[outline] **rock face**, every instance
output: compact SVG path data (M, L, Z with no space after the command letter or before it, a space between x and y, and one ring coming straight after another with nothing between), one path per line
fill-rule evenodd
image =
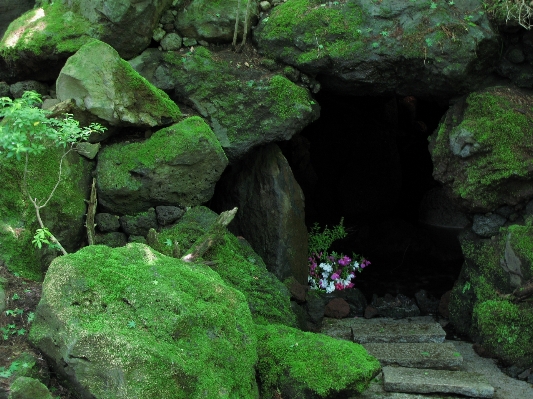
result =
M97 185L99 196L99 204L108 212L118 214L134 214L159 205L174 205L184 207L202 204L210 199L214 191L214 186L227 164L227 159L218 141L207 124L200 117L191 117L181 122L158 131L143 143L117 144L106 147L99 153L99 161L97 167Z
M43 353L61 376L66 379L80 398L184 398L217 397L223 392L226 397L258 398L254 366L257 360L255 332L246 300L240 292L226 285L218 275L205 265L197 264L193 265L159 254L144 244L130 244L126 247L115 249L98 245L86 247L74 254L57 258L50 267L43 285L43 293L30 334L30 339Z
M308 255L307 230L305 223L304 196L292 173L291 168L276 144L270 144L251 153L240 163L234 166L224 179L222 185L227 192L223 195L226 199L220 206L225 209L230 209L237 205L239 211L231 225L236 234L244 236L265 262L269 270L282 280L292 276L302 284L306 284L308 271L307 260Z
M163 53L155 49L148 49L140 56L129 62L139 73L157 87L164 90L174 90L177 97L193 107L207 120L219 140L231 163L236 161L256 146L274 141L287 140L319 116L319 107L306 89L296 85L281 75L274 75L244 66L240 68L231 65L219 56L203 47L197 47L195 51L184 54L169 52Z
M253 20L257 12L257 2L251 0L250 5L247 10L247 1L232 0L220 2L214 2L211 0L193 0L184 8L179 10L175 24L175 26L183 36L216 43L226 42L230 42L233 38L235 27L235 22L237 15L237 9L239 16L239 36L242 36L245 16L248 18L247 35L251 30Z
M401 2L385 3L362 0L318 4L311 0L292 0L275 7L268 17L263 18L254 32L254 39L261 53L289 64L308 74L321 76L321 85L340 93L359 95L377 95L387 93L434 96L463 92L477 83L492 69L490 57L497 57L498 50L497 35L490 27L486 14L473 12L479 5L478 0L467 0L451 4L435 4L435 8L423 2Z
M110 46L103 42L94 41L85 45L73 56L68 59L56 82L57 95L60 100L74 99L78 108L86 110L113 125L126 126L150 127L170 124L177 121L181 116L178 106L170 100L166 94L153 86L135 72L126 61L122 60L117 52Z
M460 332L469 334L487 350L508 363L523 367L530 367L533 363L533 351L530 341L533 318L533 307L527 299L531 294L527 290L533 277L533 227L529 226L512 225L501 229L499 235L491 239L481 239L471 233L462 235L461 240L465 261L458 281L451 293L450 306L450 320Z
M133 0L126 0L118 2L110 0L70 0L66 3L68 8L86 18L92 25L98 27L95 37L109 44L118 51L123 58L131 58L144 50L149 44L160 17L165 9L172 4L172 0L137 1Z
M513 206L525 201L533 196L533 159L531 155L533 148L533 101L530 96L516 89L503 87L494 87L481 91L472 93L453 104L437 130L430 138L430 149L434 166L433 177L442 183L449 197L465 210L479 212L490 212L503 205Z

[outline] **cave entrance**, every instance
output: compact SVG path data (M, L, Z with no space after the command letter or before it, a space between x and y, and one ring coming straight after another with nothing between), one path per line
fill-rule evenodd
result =
M322 92L315 97L321 106L321 117L288 142L279 143L305 195L306 203L306 223L309 229L314 223L334 227L342 218L349 234L345 239L334 244L333 250L349 255L353 252L364 256L373 263L356 277L356 285L370 301L374 293L380 296L402 294L413 298L414 294L423 289L436 298L451 289L458 276L463 260L456 233L436 228L419 220L419 209L427 193L438 189L439 185L432 177L432 163L428 148L428 138L435 130L448 107L448 101L409 97L348 97Z

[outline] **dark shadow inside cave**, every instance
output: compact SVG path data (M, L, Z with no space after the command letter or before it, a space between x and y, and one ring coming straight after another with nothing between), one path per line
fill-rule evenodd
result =
M331 227L339 223L342 216L349 234L347 238L334 244L333 250L350 255L354 253L363 255L373 263L356 277L356 285L370 301L373 294L380 296L400 293L411 297L422 288L437 299L451 288L459 273L463 259L454 231L439 229L419 221L419 209L425 195L440 185L432 178L432 163L428 148L428 136L434 132L447 109L447 100L443 101L410 97L344 97L324 92L316 96L321 108L321 117L290 141L279 143L306 198L306 223L309 229L314 223Z

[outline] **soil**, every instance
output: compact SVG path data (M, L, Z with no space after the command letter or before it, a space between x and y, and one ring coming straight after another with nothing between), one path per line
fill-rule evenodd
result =
M40 352L30 344L28 335L34 313L41 297L42 283L29 280L11 274L4 265L0 265L0 279L7 281L5 285L6 301L6 309L0 313L0 371L7 370L13 361L23 353L31 354L37 360L36 371L46 381L50 375L50 383L49 388L55 399L68 399L73 398L67 389L60 385L54 373L50 371L48 365ZM10 379L0 377L0 397L3 390L8 391Z

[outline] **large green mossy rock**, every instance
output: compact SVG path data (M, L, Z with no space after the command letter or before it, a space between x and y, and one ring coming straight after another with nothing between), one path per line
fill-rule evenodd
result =
M192 52L185 53L169 52L162 52L155 49L148 49L138 57L130 61L131 65L143 76L156 86L164 90L174 90L177 97L195 108L209 123L231 162L240 158L254 147L274 141L287 140L300 131L319 116L319 106L312 98L308 90L293 83L283 76L248 67L243 64L236 65L224 60L222 54L212 53L204 47L198 47Z
M27 377L19 377L11 384L8 399L52 399L52 395L45 385L38 380L33 378Z
M259 360L258 365L258 376L261 387L262 397L266 399L271 398L311 399L324 398L347 398L358 394L365 390L370 382L377 374L381 368L378 360L371 356L361 345L348 341L335 339L325 335L305 332L285 326L275 325L257 326Z
M464 209L479 212L490 212L503 205L514 206L533 197L533 101L530 95L512 87L493 87L482 91L474 92L454 103L430 139L430 150L434 166L433 177L442 183L449 197Z
M170 99L166 93L155 87L142 77L125 61L121 58L118 52L109 45L103 42L95 40L83 46L72 56L68 60L62 69L56 82L57 97L62 101L74 99L78 108L87 111L114 126L125 126L150 127L168 125L180 120L181 114L177 105Z
M533 277L533 226L512 225L501 229L500 234L492 239L480 239L471 233L462 235L461 240L465 261L459 279L452 292L450 303L450 320L458 331L468 334L479 342L490 352L509 363L527 367L533 365L533 348L531 344L533 333L533 303L520 295L524 288Z
M92 40L98 33L98 26L91 24L89 20L69 10L59 0L30 10L12 22L7 29L0 43L0 60L6 63L5 72L0 67L0 79L10 80L28 78L43 80L51 80L55 79L66 58L74 53L84 44Z
M165 204L179 205L184 208L207 202L214 193L215 184L220 177L228 162L220 143L207 124L199 117L190 117L176 124L158 131L145 141L127 144L119 143L105 147L100 151L97 169L97 184L99 196L99 204L108 212L124 215L133 215L155 206Z
M43 284L43 292L30 333L30 339L49 360L56 372L66 379L79 397L104 399L170 398L174 399L215 398L258 398L254 366L257 360L255 331L246 299L240 292L226 284L218 274L205 265L188 263L165 256L142 244L131 244L115 249L98 245L86 247L76 253L56 259L50 267Z
M10 271L23 277L35 280L42 280L44 271L58 252L45 246L41 250L34 247L32 240L38 226L35 210L23 188L24 160L18 161L12 159L3 159L0 165L0 174L2 178L2 190L0 190L0 261L4 263ZM61 181L45 208L41 209L41 214L44 224L59 240L68 252L77 250L86 238L85 220L86 206L85 200L89 197L90 182L93 165L75 152L70 152L63 160L61 167ZM30 155L28 167L28 188L30 195L44 203L53 191L57 182L61 157L64 152L62 148L49 148L39 156Z
M482 3L478 0L468 0L452 2L396 1L379 1L357 0L326 2L319 0L288 0L273 9L270 15L262 19L254 32L254 38L261 53L289 64L310 75L320 75L320 82L325 87L342 93L356 95L394 93L430 96L452 94L467 90L492 70L492 59L499 56L498 33L493 31L485 14L478 11Z
M242 292L246 298L254 322L260 324L276 323L296 327L296 318L291 309L290 294L287 288L271 273L267 269L265 264L261 258L244 239L236 237L227 231L220 242L205 254L204 258L226 283ZM157 249L169 255L172 255L173 243L177 243L184 254L194 243L203 239L217 218L218 214L204 207L195 207L187 211L177 224L160 232L158 236L159 244Z

